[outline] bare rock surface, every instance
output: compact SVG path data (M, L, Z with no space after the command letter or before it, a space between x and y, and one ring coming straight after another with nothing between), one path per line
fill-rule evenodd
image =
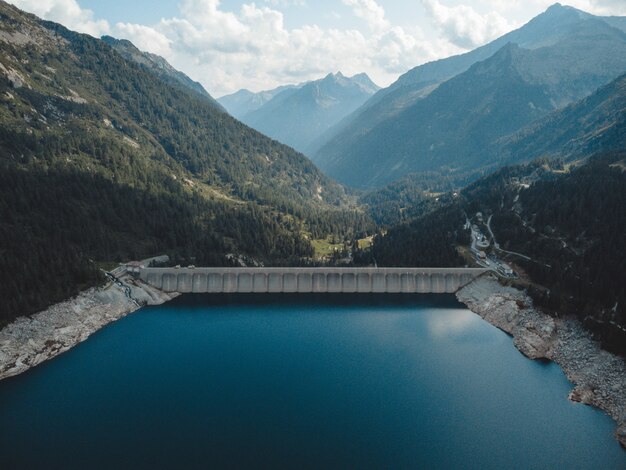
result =
M88 338L91 334L110 323L121 318L145 305L158 305L174 298L179 294L166 294L142 282L129 277L123 276L115 282L110 282L103 287L88 289L71 299L54 305L46 310L29 317L21 317L0 330L0 380L19 374L44 361L55 357Z
M457 292L457 298L469 308L493 325L513 336L515 345L523 354L532 359L549 359L559 364L574 387L569 396L570 400L597 407L609 414L617 423L616 437L622 446L626 448L626 362L620 357L603 350L575 318L554 318L534 308L530 297L524 292L514 288L503 286L492 276L482 276Z

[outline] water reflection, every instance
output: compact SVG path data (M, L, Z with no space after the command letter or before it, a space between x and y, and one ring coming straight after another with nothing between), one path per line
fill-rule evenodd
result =
M430 334L434 339L445 337L458 337L474 329L484 321L478 316L467 310L461 309L447 309L443 311L436 312L427 316L426 325Z

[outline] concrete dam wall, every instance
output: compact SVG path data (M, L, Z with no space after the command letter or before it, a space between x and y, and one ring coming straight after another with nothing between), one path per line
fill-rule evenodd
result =
M130 272L143 281L166 292L193 293L453 293L486 271L480 268L127 268Z

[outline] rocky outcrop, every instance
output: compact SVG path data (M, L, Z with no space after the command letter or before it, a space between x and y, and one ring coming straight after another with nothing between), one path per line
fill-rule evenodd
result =
M0 380L23 372L46 360L53 358L88 338L91 334L108 324L119 319L145 305L158 305L174 298L178 294L167 294L132 278L124 276L102 287L89 289L71 299L52 306L46 310L29 317L20 317L0 331Z
M571 318L554 318L534 308L531 299L525 292L509 287L503 286L490 274L477 279L457 292L457 298L490 323L513 336L515 346L530 359L547 359L558 363L574 386L569 396L571 400L600 408L612 417L617 423L616 437L626 449L626 364L623 359L601 349L599 345L582 326L578 320Z
M556 341L556 325L554 319L533 309L531 301L524 293L514 288L502 286L493 278L483 277L460 290L456 297L473 311L481 316L490 323L513 336L515 345L523 354L532 359L548 358L554 348Z

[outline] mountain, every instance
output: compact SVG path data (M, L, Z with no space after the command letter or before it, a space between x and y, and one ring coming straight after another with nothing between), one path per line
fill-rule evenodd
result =
M592 154L621 151L626 148L626 73L589 96L560 110L555 111L519 131L500 139L484 150L483 163L490 168L518 162L527 162L538 159L559 160L570 164L574 162L580 164ZM380 227L388 227L412 220L437 206L442 193L457 192L459 188L467 185L467 179L459 175L452 177L441 172L421 172L408 175L384 187L362 194L359 200Z
M217 108L205 96L127 58L104 41L67 30L61 25L41 20L0 1L0 225L0 322L35 311L69 296L81 288L100 282L99 267L165 252L180 263L216 265L230 264L232 257L270 264L302 263L314 256L311 240L330 236L351 237L370 223L343 188L322 174L305 156L254 131Z
M586 98L557 111L511 135L504 138L495 143L489 153L493 158L505 163L509 162L529 160L537 158L559 158L569 161L576 160L595 153L626 148L626 73Z
M278 87L274 89L255 93L245 89L240 90L232 94L220 97L217 101L233 116L238 119L241 119L248 114L260 108L280 93L287 90L301 88L304 84L298 85L289 85Z
M467 217L488 235L487 220L501 249L492 252L527 275L520 285L528 290L537 304L556 314L575 315L591 330L607 349L626 355L626 292L623 281L623 270L626 265L626 253L623 249L626 230L626 154L622 150L598 154L589 158L586 164L575 166L564 165L560 162L542 160L526 165L504 167L491 175L480 179L458 193L441 195L437 206L432 205L412 221L390 228L386 233L375 238L372 255L380 266L428 266L435 265L464 266L469 260L460 256L460 246L467 252L470 242Z
M584 97L614 79L626 70L626 34L603 19L557 4L518 30L472 52L422 66L407 73L388 89L381 91L352 116L338 125L334 135L312 158L328 174L345 183L360 187L377 187L412 172L434 170L469 174L481 169L482 152L485 146L558 108Z
M261 106L240 117L242 121L257 130L306 154L318 138L335 124L359 107L379 89L365 73L350 77L346 77L340 73L329 74L325 78L298 86L282 90Z
M201 84L193 80L183 73L177 70L173 67L163 58L157 55L150 53L141 51L128 40L119 40L110 36L103 36L101 39L108 44L126 59L136 62L150 71L167 83L171 85L181 85L197 93L208 101L217 108L225 112L225 110L204 88Z
M508 43L514 43L525 49L537 49L551 46L576 34L580 25L594 16L576 9L556 3L550 7L543 13L536 17L520 28L504 35L485 45L466 53L432 62L416 67L404 74L394 83L380 94L386 94L402 89L416 91L444 81L467 70L474 64L490 57Z
M626 17L621 17L614 16L610 17L603 17L604 21L605 21L612 26L626 32Z
M487 59L508 43L514 43L526 49L534 49L556 43L560 40L575 33L581 21L592 16L584 12L557 3L522 27L470 52L431 62L415 67L399 77L397 81L388 87L379 91L360 108L346 118L320 139L316 152L336 137L337 141L356 138L360 134L371 129L380 123L394 116L431 92L441 83L465 71L474 64ZM314 153L313 158L318 159Z

